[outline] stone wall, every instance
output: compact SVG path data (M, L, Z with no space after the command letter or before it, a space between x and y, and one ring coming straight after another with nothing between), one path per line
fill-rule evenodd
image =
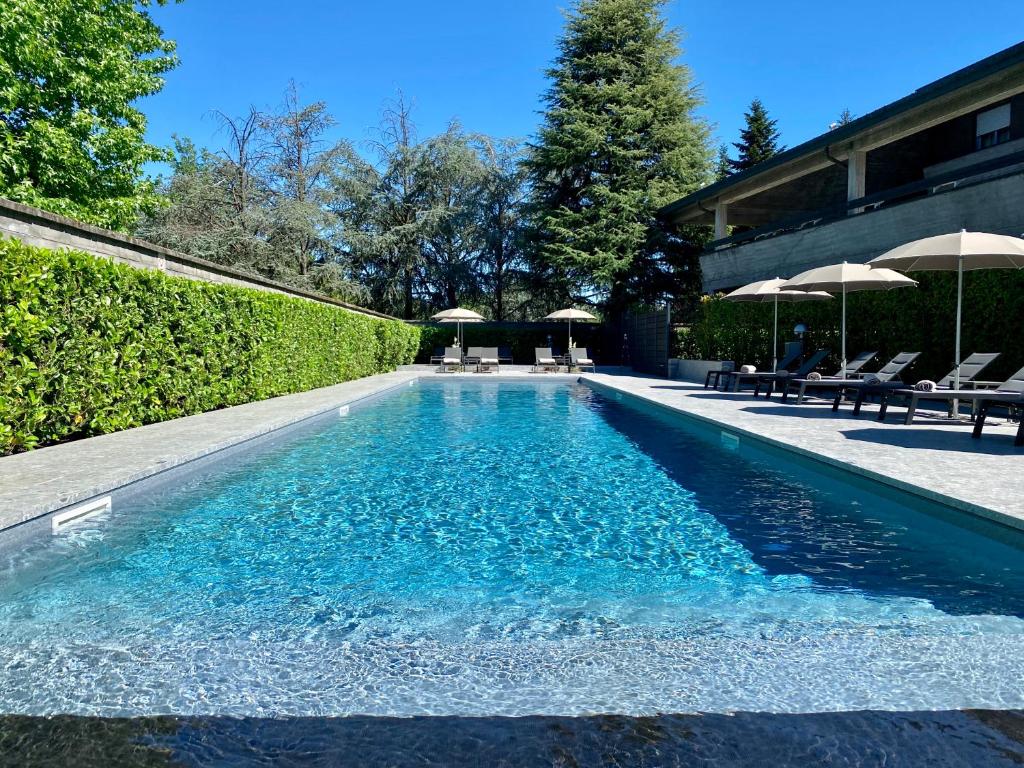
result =
M30 245L50 248L79 250L139 268L158 270L170 275L208 282L235 285L288 295L338 306L358 313L379 317L389 316L328 297L284 285L257 275L214 263L118 233L93 226L35 208L0 198L0 236L12 237Z
M704 290L709 292L736 287L757 280L792 276L805 270L844 261L863 263L898 245L920 238L967 229L1019 236L1024 232L1024 171L946 191L852 216L806 229L711 252L700 256Z

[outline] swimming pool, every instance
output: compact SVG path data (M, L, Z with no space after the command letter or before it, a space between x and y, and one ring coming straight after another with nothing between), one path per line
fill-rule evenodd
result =
M1015 540L988 537L887 494L829 478L771 455L727 450L703 434L653 412L563 382L425 381L342 415L328 417L239 455L115 501L112 512L4 552L0 605L0 711L9 713L303 715L491 715L729 711L811 712L862 709L939 709L1024 706L1024 570Z

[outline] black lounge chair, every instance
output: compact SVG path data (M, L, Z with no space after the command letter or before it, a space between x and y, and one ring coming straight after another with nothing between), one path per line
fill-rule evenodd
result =
M430 358L430 365L440 365L444 357L444 347L435 347L433 354Z
M500 364L513 364L513 356L511 347L505 346L498 346L498 358Z
M963 400L978 404L979 417L982 406L987 412L994 404L1013 404L1024 399L1024 367L993 389L972 389L920 391L913 389L900 389L894 394L907 395L910 399L904 424L912 424L917 405L920 400ZM981 430L976 427L979 435Z
M905 386L900 378L902 373L921 354L918 352L901 352L878 371L872 374L863 374L863 378L833 378L809 379L801 377L789 382L790 386L798 386L797 404L802 404L808 389L827 389L836 391L832 410L837 410L844 394L851 390L857 390L859 402L855 405L855 413L859 413L860 405L866 395L879 393L888 385L895 389ZM783 395L783 401L787 400L788 390ZM868 384L873 381L878 384Z
M724 389L738 391L740 383L748 381L755 383L758 375L764 375L764 372L749 374L741 374L738 367L734 366L708 372L705 383L705 388L709 387L712 376L714 380L714 388L718 388L721 378L725 379ZM802 353L799 345L793 345L783 359L779 361L776 367L777 371L787 370L797 364ZM744 377L739 379L736 377Z
M805 361L794 371L780 371L773 374L762 374L757 378L753 397L758 397L762 384L767 386L766 398L770 398L777 385L781 388L784 401L787 396L790 382L795 379L803 378L813 371L831 352L827 349L819 349Z
M582 370L589 367L591 371L596 373L596 369L594 361L590 357L586 348L570 349L570 366L579 368L582 372Z
M1000 353L973 353L960 364L960 381L961 387L968 386L973 389L983 386L991 387L998 386L999 382L984 382L976 381L976 377L990 364L998 357ZM921 390L904 388L884 392L881 396L878 420L883 421L886 415L889 402L892 397L903 397L908 399L915 411L919 400L928 400L935 390ZM936 383L936 390L951 390L954 383L956 372L955 368ZM948 415L952 418L955 400L951 398L948 401ZM941 395L930 399L945 399ZM912 390L912 394L906 394Z
M994 406L1006 406L1012 415L1015 411L1018 421L1018 426L1014 441L1016 447L1024 446L1024 393L1015 397L1011 395L1005 395L997 397L993 395L979 399L977 409L974 426L971 437L979 440L990 408Z
M852 360L847 362L846 371L846 378L854 378L860 375L860 370L877 355L877 351L866 351L858 355ZM836 373L828 378L841 378L843 373L843 369L839 369Z

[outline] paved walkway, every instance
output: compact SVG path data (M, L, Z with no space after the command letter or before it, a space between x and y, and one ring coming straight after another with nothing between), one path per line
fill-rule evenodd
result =
M891 405L886 423L877 422L877 407L866 404L859 418L852 415L852 405L844 404L838 413L831 412L831 401L808 401L803 404L782 403L779 397L754 399L750 393L721 393L691 383L631 375L598 375L586 374L583 378L672 409L712 425L727 427L730 431L846 469L948 505L1024 529L1024 449L1012 446L1016 429L994 418L987 423L981 440L972 440L967 423L954 423L920 410L913 426L902 424L904 409Z

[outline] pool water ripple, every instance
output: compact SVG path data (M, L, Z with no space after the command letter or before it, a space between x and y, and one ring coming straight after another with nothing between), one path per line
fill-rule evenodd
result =
M586 387L544 382L426 382L165 487L115 505L113 513L6 554L0 596L0 710L13 713L303 715L505 715L757 710L778 712L1023 706L1024 702L1024 571L1016 542L991 539L890 498L774 461L727 451L662 417L602 398Z

